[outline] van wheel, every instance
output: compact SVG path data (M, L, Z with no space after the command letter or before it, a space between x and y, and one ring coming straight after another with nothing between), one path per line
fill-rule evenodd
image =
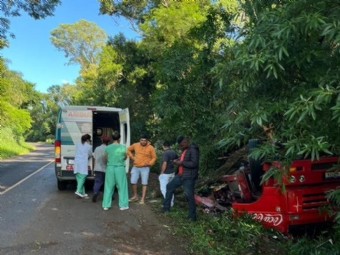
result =
M67 182L62 181L58 180L57 181L58 190L65 190L67 187Z

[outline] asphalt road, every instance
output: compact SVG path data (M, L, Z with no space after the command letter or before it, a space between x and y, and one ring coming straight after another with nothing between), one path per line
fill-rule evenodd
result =
M101 254L135 255L139 254L162 255L186 254L172 234L169 227L170 222L166 223L153 212L150 200L145 206L137 203L130 204L130 209L125 211L119 211L116 198L110 211L103 211L101 205L101 196L97 203L92 203L91 199L78 199L74 194L75 187L71 185L64 191L58 191L54 172L53 155L53 145L36 144L36 151L29 154L13 158L0 162L0 255L50 254L61 254L66 255L80 254L84 255ZM86 191L91 195L92 191Z
M53 145L39 143L33 145L37 148L34 151L28 154L18 156L8 159L0 161L0 192L4 192L7 188L12 186L16 183L43 167L52 162L53 158L54 149Z

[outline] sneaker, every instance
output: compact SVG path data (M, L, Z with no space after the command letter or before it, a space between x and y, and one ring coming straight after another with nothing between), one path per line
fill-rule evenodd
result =
M110 209L108 207L104 207L103 210L106 211Z
M97 202L97 196L98 198L99 194L94 194L92 198L92 202L95 203Z
M120 207L120 209L121 211L129 209L129 207Z
M83 194L84 197L88 197L88 194Z
M77 191L76 190L75 194L80 197L83 198L85 196L83 195Z

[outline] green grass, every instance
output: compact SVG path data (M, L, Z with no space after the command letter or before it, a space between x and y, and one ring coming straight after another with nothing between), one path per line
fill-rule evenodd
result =
M251 219L250 215L235 219L232 215L231 210L217 213L204 213L198 206L197 222L192 222L187 219L187 205L183 197L176 196L175 200L176 206L169 212L164 215L170 221L169 225L173 235L178 237L186 245L185 249L191 254L200 255L265 255L323 255L340 254L339 231L336 224L334 229L320 235L311 237L304 236L300 236L292 238L284 235L272 229L264 228L257 222ZM155 205L155 210L159 209L161 205Z
M0 130L0 142L1 140L0 147L0 160L12 157L12 156L19 155L26 153L34 149L34 147L24 142L24 139L21 137L16 137L11 131L11 130L5 128Z
M255 222L248 217L241 219L234 219L230 210L219 214L214 214L198 213L198 217L197 222L191 222L187 220L187 211L180 208L174 208L171 213L166 214L176 223L174 226L174 234L181 238L190 237L191 239L190 245L187 246L187 249L190 254L201 255L241 255L270 254L282 255L286 254L282 250L277 251L277 241L272 237L278 234L276 233L262 228L261 225Z

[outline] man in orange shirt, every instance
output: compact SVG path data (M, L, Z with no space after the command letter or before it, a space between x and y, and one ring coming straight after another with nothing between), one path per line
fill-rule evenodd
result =
M134 162L133 166L131 170L131 183L133 195L129 200L129 202L134 202L138 201L137 188L137 182L141 176L142 190L142 195L141 199L139 203L144 205L147 188L149 175L150 171L150 167L155 163L156 159L156 153L154 148L148 140L148 137L145 135L141 135L139 143L135 143L128 147L127 154Z

